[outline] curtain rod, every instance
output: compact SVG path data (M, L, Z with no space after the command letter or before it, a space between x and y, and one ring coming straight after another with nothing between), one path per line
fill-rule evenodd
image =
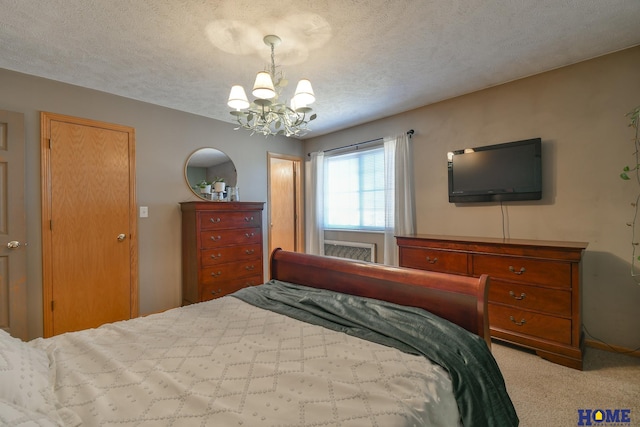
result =
M366 141L347 145L326 150L322 151L325 153L337 150L339 150L352 147L357 147L361 145L367 144L379 141L385 139L383 138L377 138L370 140ZM412 128L410 130L405 133L411 138L415 132ZM308 156L310 156L310 153L308 153Z

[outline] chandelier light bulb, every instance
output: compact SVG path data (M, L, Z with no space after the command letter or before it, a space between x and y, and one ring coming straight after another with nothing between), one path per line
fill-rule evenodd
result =
M228 101L228 106L236 110L240 110L249 108L250 104L246 95L244 88L240 85L232 86Z
M270 99L275 97L276 93L272 79L270 73L263 71L257 74L252 92L252 94L258 98L263 99Z

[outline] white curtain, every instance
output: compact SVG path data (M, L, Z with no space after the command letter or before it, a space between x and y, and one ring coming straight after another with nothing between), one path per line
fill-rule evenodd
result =
M319 255L324 253L324 231L323 227L324 221L323 217L324 215L323 191L324 181L324 152L315 152L310 154L311 158L306 182L308 183L306 191L307 196L306 201L306 253Z
M395 235L411 234L415 232L415 210L413 174L412 150L410 137L405 133L396 136L384 138L385 160L385 221L384 244L384 264L391 265L398 265L398 252Z

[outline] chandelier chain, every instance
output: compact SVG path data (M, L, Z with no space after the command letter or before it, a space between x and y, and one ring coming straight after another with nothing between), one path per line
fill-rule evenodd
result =
M272 43L270 44L271 50L271 73L272 79L275 79L275 50L274 43Z

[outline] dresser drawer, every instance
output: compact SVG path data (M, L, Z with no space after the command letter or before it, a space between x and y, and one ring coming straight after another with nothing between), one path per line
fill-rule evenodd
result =
M232 245L237 245L260 244L262 236L260 228L248 228L239 230L237 229L204 231L200 233L201 245L201 249L215 248Z
M404 267L414 268L431 271L459 274L467 274L467 259L468 255L466 253L437 250L425 248L399 247L401 264Z
M262 276L258 276L257 275L243 278L231 279L224 282L220 282L207 284L200 287L199 301L206 301L227 295L245 287L252 286L256 286L262 284L263 282Z
M557 342L562 344L571 345L571 320L554 316L536 313L493 304L489 303L489 318L491 328L495 328Z
M528 258L501 256L482 255L473 254L472 259L473 271L473 275L487 274L493 278L499 278L516 282L545 285L561 288L571 288L571 267L570 263L555 262Z
M258 275L262 277L262 259L255 259L246 261L229 263L205 267L200 270L200 283L204 284L217 283L224 283L232 279L237 278L246 277L254 275Z
M493 303L498 303L508 305L514 308L539 311L555 315L567 317L571 317L571 292L568 290L560 290L530 286L502 281L498 279L492 279L490 283L489 292L489 301Z
M233 212L202 211L199 216L200 226L201 230L224 229L232 228L257 227L261 227L261 217L258 212L247 211Z
M261 244L252 244L254 245L233 246L229 246L211 249L205 249L201 251L201 265L204 266L218 265L218 264L244 260L255 259L259 258L261 255Z

